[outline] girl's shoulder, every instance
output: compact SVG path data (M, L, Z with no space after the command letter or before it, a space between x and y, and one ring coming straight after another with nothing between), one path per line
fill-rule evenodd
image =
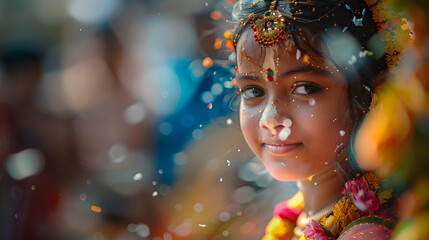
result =
M370 239L390 239L391 230L394 226L396 222L396 216L394 209L391 189L384 189L380 187L378 179L373 173L367 173L361 177L346 182L340 198L330 215L323 217L319 223L312 221L306 228L304 234L306 239L316 239L316 234L326 235L326 239L352 239L359 235L359 239L364 239L361 237L370 237Z
M365 239L361 237L372 239L390 239L391 231L396 222L392 196L392 190L380 187L378 178L373 173L368 173L360 177L346 182L340 198L336 204L331 214L322 218L319 223L313 220L306 226L304 233L300 239L356 239ZM266 234L263 240L282 239L292 239L294 235L294 231L296 224L296 220L302 209L303 195L299 193L289 201L283 202L278 204L274 212L274 216L266 228Z
M343 230L338 238L339 240L356 239L390 239L392 234L392 230L395 224L395 220L391 218L386 218L378 216L366 216L368 217L363 217L356 220L351 223Z

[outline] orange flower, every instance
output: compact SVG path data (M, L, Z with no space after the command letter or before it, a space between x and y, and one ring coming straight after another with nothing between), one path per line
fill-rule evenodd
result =
M266 228L266 234L263 239L263 240L278 239L282 239L286 237L290 239L293 235L293 230L296 224L288 220L285 220L275 216L271 220L268 224Z
M350 223L356 219L360 217L360 215L356 206L352 203L351 203L349 199L347 199L343 202L338 202L333 211L333 213L338 222L338 225L339 229L342 229Z
M423 88L417 79L407 76L398 76L397 79L384 86L379 92L378 103L367 116L356 136L356 140L354 144L357 157L357 161L360 167L366 170L377 172L379 176L383 177L391 173L402 159L405 149L412 133L412 125L414 121L414 114L424 107L424 92Z
M369 190L371 190L375 192L379 189L378 179L376 175L372 173L367 173L360 179L364 182L365 182Z
M335 236L338 234L338 229L339 223L338 225L338 220L335 215L331 215L327 217L326 216L322 218L322 219L320 222L321 225L327 229Z

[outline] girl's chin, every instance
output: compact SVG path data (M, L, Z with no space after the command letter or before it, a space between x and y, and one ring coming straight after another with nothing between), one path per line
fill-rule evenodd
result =
M306 177L297 173L295 169L295 171L292 169L284 169L286 167L283 167L283 169L280 169L278 167L272 166L268 168L267 168L269 172L272 177L279 181L296 181L305 179Z

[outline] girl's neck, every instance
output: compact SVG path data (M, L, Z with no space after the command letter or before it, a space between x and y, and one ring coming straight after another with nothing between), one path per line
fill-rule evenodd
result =
M310 179L307 179L298 181L298 187L303 194L304 202L304 207L303 211L309 216L310 216L322 210L334 202L336 202L343 187L344 183L341 179L339 175L332 168L319 174L314 176Z

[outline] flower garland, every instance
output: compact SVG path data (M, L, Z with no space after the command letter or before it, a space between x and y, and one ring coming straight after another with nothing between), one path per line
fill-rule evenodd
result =
M381 190L378 183L378 179L373 173L368 173L358 179L354 179L346 182L340 198L334 208L331 214L322 218L319 223L313 220L307 225L303 235L301 236L300 240L315 240L322 239L327 240L336 239L342 234L357 224L368 222L391 227L394 225L388 210L391 206L389 200L392 196L392 190ZM278 204L274 212L274 217L269 223L266 229L266 234L262 240L288 240L292 239L295 226L296 226L296 220L302 209L303 198L300 192L294 198L288 201Z
M380 40L385 44L384 49L386 53L386 62L389 69L395 68L400 59L400 54L403 52L404 48L412 42L411 36L412 34L410 27L409 27L407 19L399 17L399 14L395 14L391 8L391 0L365 0L371 11L373 20L377 25L379 32Z
M301 212L303 207L303 196L301 192L298 192L293 198L288 201L282 202L277 205L274 211L274 216L267 226L266 230L266 234L262 240L290 240L293 236L293 231L295 227L298 216Z

